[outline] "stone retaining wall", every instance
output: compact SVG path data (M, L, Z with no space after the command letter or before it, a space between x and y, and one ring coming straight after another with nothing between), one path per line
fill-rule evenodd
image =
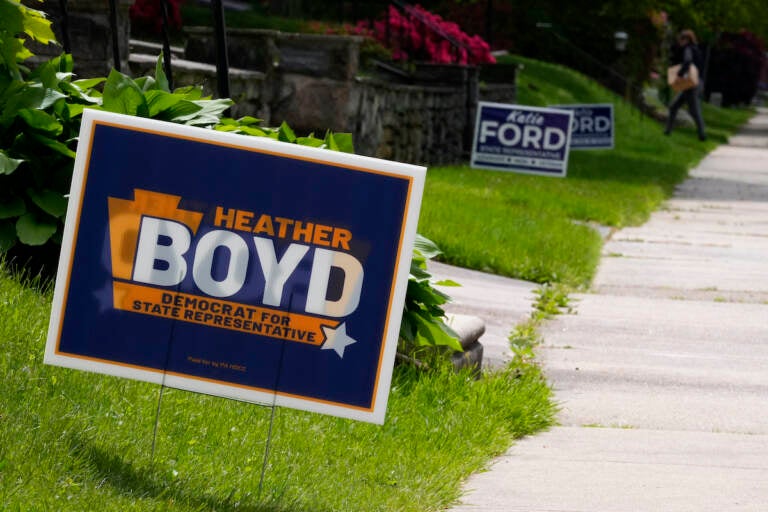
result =
M360 49L363 39L357 36L287 34L272 30L246 29L229 29L228 34L229 63L235 67L264 73L259 97L250 100L250 104L261 104L262 117L271 125L286 121L299 133L314 132L320 136L326 129L353 133L357 153L417 164L447 164L466 160L469 150L478 95L487 101L514 102L514 69L509 83L478 86L477 69L470 67L435 65L418 65L412 75L398 79L394 76L360 77ZM215 43L212 31L206 28L189 28L184 58L213 64L215 60ZM509 72L505 70L503 80L510 79Z
M461 161L464 148L462 139L466 123L466 93L455 87L442 87L394 84L372 79L358 79L355 91L357 113L348 128L353 134L357 152L371 156L392 160L418 164L445 164Z
M516 102L516 88L513 77L511 83L487 84L481 85L479 91L479 99L482 101L489 102L504 103L508 104Z
M273 30L229 29L228 34L231 97L236 103L232 116L253 115L274 126L285 120L299 133L314 132L321 137L325 130L354 133L357 153L405 162L432 165L465 161L469 151L477 100L511 103L515 100L514 69L492 66L479 83L477 68L457 66L420 65L408 76L385 75L361 77L360 49L364 39L358 36L288 34ZM112 65L112 52L107 5L99 0L69 0L70 32L78 77L106 76ZM186 28L188 37L183 59L172 58L174 82L177 86L201 84L208 95L216 95L215 42L211 28ZM118 0L118 23L122 68L135 76L153 73L157 56L136 52L128 56L128 7L132 0ZM55 21L61 20L61 13L55 0L45 0L43 7ZM34 48L41 58L60 53L59 47L41 47Z
M436 65L420 65L408 76L387 75L361 76L359 56L362 38L355 36L311 35L286 34L270 30L233 29L228 31L228 46L230 58L230 91L238 106L232 111L234 116L253 115L274 126L285 120L299 133L305 134L314 131L319 137L327 130L353 133L356 151L360 154L409 163L431 165L458 163L468 160L477 100L511 103L515 101L514 68L506 68L479 82L477 69L471 67ZM203 84L208 95L216 92L215 43L211 29L190 28L184 59L173 59L174 79L177 85ZM135 74L150 72L153 65L150 58L131 55L131 66Z

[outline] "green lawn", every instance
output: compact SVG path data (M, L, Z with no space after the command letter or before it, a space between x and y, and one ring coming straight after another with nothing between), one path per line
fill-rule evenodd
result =
M276 30L293 33L300 32L307 32L308 22L299 19L271 16L259 10L248 10L250 11L225 12L227 28L254 28ZM182 14L183 26L213 26L213 15L210 7L195 4L187 1L182 7Z
M0 509L12 511L42 510L93 511L424 511L441 509L459 496L459 482L509 446L513 439L551 425L553 413L550 392L536 366L521 364L477 379L448 370L420 373L405 367L396 367L385 426L380 426L286 409L276 409L271 453L261 496L257 494L270 418L269 408L175 390L166 390L162 401L155 457L151 459L152 438L160 386L44 365L42 357L52 294L30 283L22 283L0 266L0 377L3 381L0 408Z
M752 111L720 109L706 105L704 110L710 139L705 143L699 142L693 128L678 129L669 137L664 136L659 123L643 115L621 99L580 74L563 67L515 57L522 65L518 80L518 101L522 104L541 106L572 103L615 103L616 144L614 150L588 151L571 151L567 178L563 179L472 169L467 166L436 167L429 170L419 227L420 232L437 243L445 253L444 260L459 265L538 282L561 282L571 286L587 286L592 279L599 259L602 238L586 224L593 223L615 227L642 224L686 176L689 169L752 115Z

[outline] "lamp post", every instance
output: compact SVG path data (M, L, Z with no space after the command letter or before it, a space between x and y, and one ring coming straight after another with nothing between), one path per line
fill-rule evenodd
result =
M614 34L614 38L615 48L617 51L622 52L626 51L627 44L628 38L628 34L624 31L616 31Z
M629 36L626 31L621 30L614 32L614 43L616 51L622 54L626 53ZM631 93L631 79L629 75L629 70L622 65L625 84L625 100L629 101ZM620 61L626 62L626 57L620 59Z

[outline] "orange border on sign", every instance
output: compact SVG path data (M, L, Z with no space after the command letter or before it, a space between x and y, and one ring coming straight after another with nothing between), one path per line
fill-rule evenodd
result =
M62 300L58 332L54 351L56 355L134 369L175 376L186 379L199 381L269 393L274 395L292 398L354 410L372 412L375 408L387 335L391 319L391 309L394 298L403 240L405 233L414 178L380 170L292 154L219 141L214 141L198 137L133 126L121 123L94 119L92 123L87 145L87 153L81 186L81 191L69 260L65 287ZM97 125L101 125L207 144L314 163L407 180L408 184L405 205L405 210L401 225L400 234L384 324L384 336L382 340L370 406L366 407L357 406L273 390L173 372L86 356L64 352L59 349L69 293L80 221L90 165L90 158Z

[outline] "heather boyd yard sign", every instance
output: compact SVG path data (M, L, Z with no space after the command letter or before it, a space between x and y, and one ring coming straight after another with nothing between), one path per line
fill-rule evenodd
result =
M382 423L384 419L425 173L424 168L308 147L101 112L84 111L45 356L47 363L152 382L192 391Z
M493 103L481 102L478 105L471 160L472 167L532 174L562 177L566 175L573 112L565 110Z

